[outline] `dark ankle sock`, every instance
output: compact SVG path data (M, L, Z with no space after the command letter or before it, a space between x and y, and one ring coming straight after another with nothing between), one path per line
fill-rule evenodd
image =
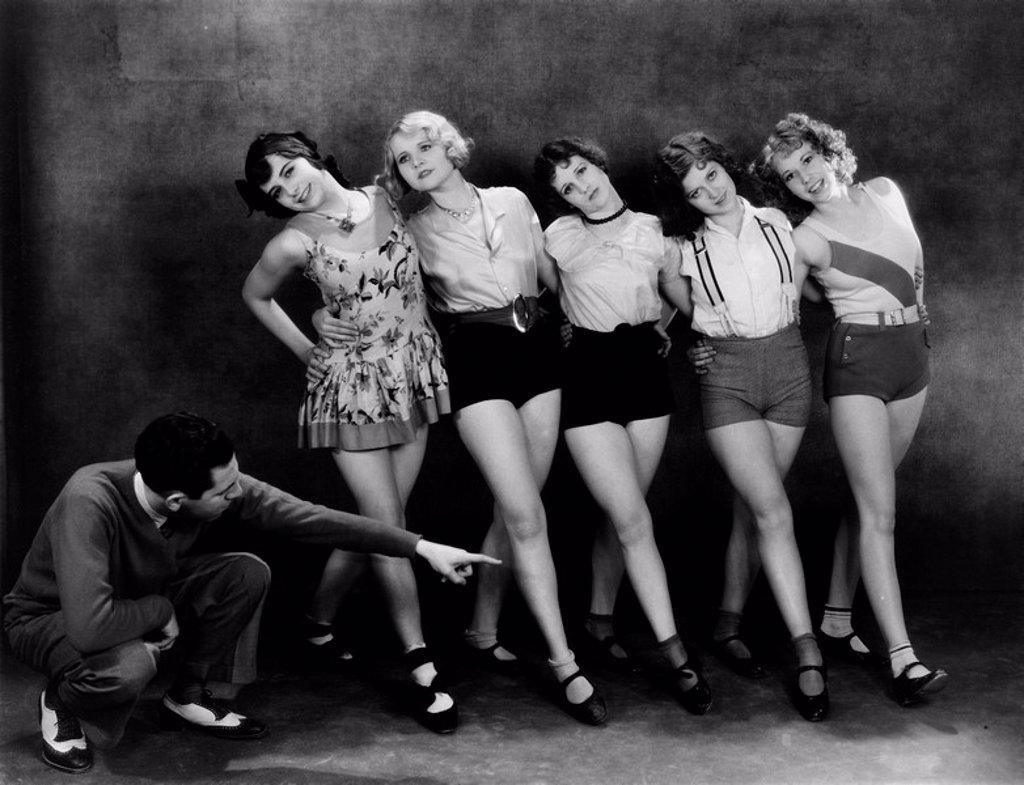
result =
M168 691L168 693L173 700L180 704L196 703L200 699L205 688L205 683L197 680L194 677L179 675L174 681Z
M614 617L609 614L601 614L589 613L585 625L588 632L594 637L599 640L603 640L614 635Z
M819 666L824 663L815 637L811 632L792 638L792 642L799 666L815 665ZM818 695L824 690L824 679L822 674L816 671L806 671L798 675L798 687L806 695Z
M597 640L602 642L610 638L614 638L613 616L609 614L601 614L589 613L584 627L590 635ZM617 659L628 659L628 654L618 643L613 643L608 649L608 654Z
M743 614L722 609L719 609L712 637L716 641L721 641L733 635L739 634Z
M742 640L732 636L738 636L743 616L741 613L720 609L712 636L712 640L723 645L730 655L739 659L750 659L752 656L750 651ZM726 642L729 637L733 639Z
M678 634L657 643L659 652L670 669L676 671L681 685L684 689L688 689L697 684L697 673L690 669L680 670L688 661L687 653Z
M60 696L59 687L62 677L57 677L52 679L47 683L45 688L46 700L47 705L56 710L62 711L66 713L71 713L70 711Z

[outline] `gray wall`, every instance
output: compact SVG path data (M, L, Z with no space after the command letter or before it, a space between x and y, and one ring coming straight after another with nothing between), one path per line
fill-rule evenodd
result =
M905 585L916 590L1021 590L1022 412L1021 133L1021 17L1015 2L525 2L94 1L35 0L4 5L6 34L16 55L17 118L5 115L4 216L19 222L4 231L4 348L9 492L3 584L6 589L48 503L75 466L129 454L135 433L156 414L187 407L218 418L236 438L244 469L319 501L349 503L326 454L297 452L294 429L303 369L243 307L240 284L277 224L247 213L233 189L248 141L260 131L303 129L336 154L354 182L368 182L380 166L382 135L392 120L413 107L446 112L479 144L466 174L479 185L515 184L535 196L528 167L540 143L564 131L591 135L608 146L622 191L641 208L651 154L671 133L703 126L750 156L778 117L800 108L846 129L865 178L885 173L904 187L925 246L935 377L920 432L899 475L899 557ZM700 438L693 381L678 350L672 364L681 407L651 499L662 546L677 588L713 605L727 513L727 487ZM447 423L437 427L412 507L413 523L432 534L474 545L482 534L488 507L479 479ZM790 484L813 592L822 592L830 533L844 498L842 475L819 400ZM594 514L567 462L560 458L548 490L556 552L568 593L584 594L585 539ZM829 312L805 308L805 333L818 376ZM317 300L313 287L297 279L283 299L301 324Z

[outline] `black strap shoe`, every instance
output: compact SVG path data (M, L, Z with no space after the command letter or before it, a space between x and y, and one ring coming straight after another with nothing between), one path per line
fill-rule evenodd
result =
M57 704L57 700L44 689L39 698L39 712L42 741L41 756L43 761L50 766L61 771L71 773L79 773L87 771L93 766L94 758L78 719ZM56 692L51 687L50 692Z
M919 662L914 662L907 665L898 676L893 677L891 686L894 699L899 705L904 707L912 705L923 699L924 695L938 692L944 688L948 680L948 675L943 669L935 669L922 676L912 677L908 676L909 671L916 666L925 667Z
M830 705L827 681L827 671L825 665L803 665L796 668L797 681L794 687L794 704L803 718L810 722L817 722L826 719L830 709ZM815 695L807 695L799 688L799 674L809 671L816 671L820 673L824 684L822 692Z
M418 722L426 728L438 734L447 734L453 732L458 726L459 718L454 699L448 691L440 674L438 674L429 686L414 684L409 685L408 696L409 710ZM427 647L419 647L404 654L407 668L411 671L427 663L434 663L434 658ZM441 696L447 697L452 703L448 708L438 711L429 711Z
M581 670L577 670L572 674L559 682L560 690L558 694L558 701L564 711L577 720L585 724L596 726L604 724L608 715L606 704L591 681L593 692L589 697L580 703L573 703L569 701L566 691L569 685L578 678L586 678Z
M682 706L689 712L696 715L704 715L709 711L713 703L713 696L708 684L694 664L691 658L672 672L671 691Z
M852 641L854 637L860 637L854 632L842 637L831 636L821 631L816 637L822 652L826 657L846 660L846 661L870 667L879 667L887 664L887 658L870 650L863 652L852 648Z
M240 740L258 739L266 735L268 731L266 724L259 720L237 713L224 703L215 699L208 690L204 690L197 701L188 703L179 703L168 694L163 695L160 710L160 725L166 729L177 730L190 729L221 738Z

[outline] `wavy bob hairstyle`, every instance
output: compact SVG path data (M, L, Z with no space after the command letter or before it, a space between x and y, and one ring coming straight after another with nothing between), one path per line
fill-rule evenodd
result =
M663 234L670 237L680 236L692 241L705 219L705 215L690 204L682 185L683 180L694 167L701 171L712 162L720 164L738 186L742 185L746 178L743 170L735 161L729 149L702 131L690 131L673 136L656 154L654 189L658 215L661 221Z
M608 173L608 157L606 151L594 141L578 137L560 137L545 144L534 160L533 174L535 181L543 187L543 192L553 210L560 215L579 211L563 198L554 187L553 182L557 168L567 166L569 161L575 154Z
M462 169L469 161L471 151L474 145L473 140L463 136L456 126L439 113L423 110L419 110L407 114L391 126L385 138L384 151L385 171L376 178L377 184L384 188L395 200L400 199L412 190L399 172L397 162L391 150L390 143L393 138L400 133L413 134L419 131L425 131L428 139L433 142L442 144L448 158L456 169Z
M807 142L828 162L835 172L838 180L847 185L852 184L857 168L857 158L847 144L845 133L821 121L816 120L803 113L788 113L786 118L778 122L756 161L751 166L751 172L757 178L766 202L782 209L793 218L802 218L810 212L810 205L794 196L773 167L773 159L777 154L788 155Z
M286 208L262 191L261 186L269 180L272 174L272 169L267 159L270 155L277 154L289 159L304 158L315 168L328 171L343 187L350 188L349 182L341 173L333 156L321 157L317 148L317 144L300 131L286 133L263 133L251 143L246 156L244 169L245 179L235 181L236 187L250 209L250 213L258 211L275 218L291 218L296 212Z

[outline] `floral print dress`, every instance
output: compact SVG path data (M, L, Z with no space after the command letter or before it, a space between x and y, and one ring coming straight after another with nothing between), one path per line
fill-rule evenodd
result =
M371 187L362 190L373 204L373 212L349 233L341 229L337 220L319 213L299 213L287 225L303 235L307 258L304 274L319 287L324 304L359 330L359 340L329 351L328 372L317 383L309 383L299 414L299 447L357 450L374 449L413 441L417 428L450 411L447 376L437 335L427 316L417 248L396 207L381 188Z

